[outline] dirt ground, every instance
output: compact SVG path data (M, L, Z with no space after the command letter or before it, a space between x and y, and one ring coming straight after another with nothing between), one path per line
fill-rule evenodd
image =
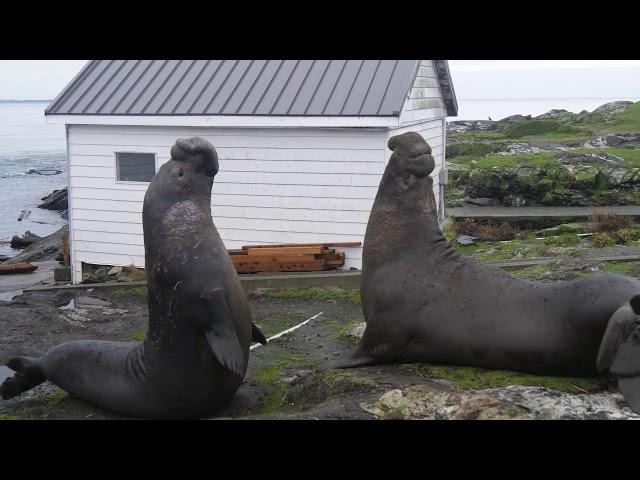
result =
M249 295L254 321L268 338L320 313L316 318L300 328L253 350L250 355L248 371L240 388L227 406L211 419L334 419L419 418L466 419L489 418L634 418L609 378L587 379L533 376L519 373L427 364L391 365L339 370L322 368L326 362L346 352L357 342L355 331L362 327L363 318L357 290L288 289L259 291ZM93 339L127 341L144 339L148 321L145 287L123 286L115 288L29 292L15 298L13 303L0 303L0 366L16 355L40 355L52 346L68 340ZM7 401L0 400L0 419L120 419L124 418L73 397L48 382ZM66 310L58 308L69 304L73 298L75 308Z

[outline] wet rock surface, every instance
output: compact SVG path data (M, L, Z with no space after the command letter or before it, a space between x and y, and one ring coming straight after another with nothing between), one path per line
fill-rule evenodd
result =
M61 212L67 210L68 206L68 190L69 189L65 188L60 190L55 190L47 196L42 198L43 203L37 206L40 208L51 210L59 211Z
M68 225L53 233L45 237L37 237L19 254L7 260L6 263L9 264L24 262L28 262L50 260L56 259L62 252L62 239L64 235L68 235Z

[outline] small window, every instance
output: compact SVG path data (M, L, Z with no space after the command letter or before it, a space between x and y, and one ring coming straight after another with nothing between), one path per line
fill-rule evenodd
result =
M126 153L116 152L117 181L124 181L150 182L155 173L155 153Z

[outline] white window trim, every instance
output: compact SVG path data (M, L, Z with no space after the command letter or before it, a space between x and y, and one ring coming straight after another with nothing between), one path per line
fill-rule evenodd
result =
M119 150L114 152L114 158L115 180L115 184L149 185L150 181L125 181L119 180L119 171L117 159L118 154L154 154L154 170L155 168L154 176L158 169L158 151L142 150L131 151L129 150Z

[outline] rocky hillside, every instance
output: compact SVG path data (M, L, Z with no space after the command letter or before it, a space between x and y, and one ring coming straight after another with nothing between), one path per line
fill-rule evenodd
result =
M446 201L449 206L483 205L526 206L532 205L567 206L623 205L640 204L640 102L613 102L603 105L591 112L572 113L565 110L553 110L537 117L517 115L497 121L465 121L449 122L448 129L447 161L449 176Z

